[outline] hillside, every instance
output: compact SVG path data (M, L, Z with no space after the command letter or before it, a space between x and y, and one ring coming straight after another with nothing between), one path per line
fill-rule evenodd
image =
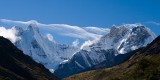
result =
M34 61L28 56L24 54L23 53L21 50L17 49L17 47L16 47L8 40L2 37L0 37L0 80L59 80L59 78L58 78L51 73L50 74L49 70L45 69L45 67L43 65L39 64Z
M146 47L141 49L138 51L126 61L123 63L119 65L115 66L111 68L108 68L99 70L95 70L78 74L73 76L71 76L65 79L66 80L160 80L160 36L159 36L150 44Z

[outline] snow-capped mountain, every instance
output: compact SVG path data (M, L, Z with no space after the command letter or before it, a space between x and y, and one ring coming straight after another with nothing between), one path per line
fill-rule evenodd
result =
M110 33L102 37L100 40L93 44L89 46L89 49L95 49L99 48L103 50L111 49L115 49L119 54L123 54L128 52L132 50L138 49L139 47L143 47L147 45L149 43L156 37L154 33L150 31L151 30L146 27L140 24L131 24L129 25L125 25L118 27L114 26L111 28ZM116 54L114 55L119 55L117 54Z
M113 26L110 31L110 32L99 39L92 44L88 46L84 46L81 50L73 55L72 58L65 62L60 64L57 70L55 70L55 74L59 74L57 75L63 78L74 74L88 70L95 69L97 69L105 67L110 67L118 64L124 60L130 55L133 53L128 53L129 52L131 51L145 46L153 40L155 39L156 35L152 32L146 27L140 24L126 24L128 25L118 26L119 27ZM128 54L126 54L127 52Z
M52 41L46 37L41 36L40 31L39 33L39 29L37 25L33 23L34 24L30 24L27 29L23 29L20 27L16 26L13 28L11 29L15 29L17 31L16 36L20 38L21 39L18 39L15 43L16 46L26 54L32 57L35 61L44 65L44 66L52 71L54 71L59 64L63 61L69 59L75 52L79 50L79 48L74 46L65 45L65 44L62 45L57 43L53 41Z
M114 26L110 29L109 29L101 31L101 29L99 30L104 33L104 31L106 31L106 35L98 35L100 36L98 37L94 37L92 33L91 35L93 39L93 36L95 40L91 41L89 40L85 42L82 45L80 49L76 46L72 46L64 44L63 45L58 43L57 44L55 40L53 40L52 36L48 35L48 37L44 36L42 36L36 23L32 22L34 23L29 23L30 25L25 29L21 27L16 26L8 30L0 26L0 30L4 30L0 34L1 35L9 39L20 49L27 55L31 56L36 62L42 63L45 67L49 69L60 77L62 78L81 72L93 69L97 69L106 67L110 67L116 65L120 63L131 55L133 54L131 53L127 53L138 48L146 46L149 43L156 37L155 34L146 27L140 24L128 24L120 26ZM84 30L77 28L75 32L77 33L77 30L81 30L81 31L86 33L86 35L91 33L85 32L85 30L91 31L96 28L92 27L90 27ZM6 32L14 35L9 35L7 34L5 35ZM88 29L93 29L91 30ZM96 31L98 30L97 28Z

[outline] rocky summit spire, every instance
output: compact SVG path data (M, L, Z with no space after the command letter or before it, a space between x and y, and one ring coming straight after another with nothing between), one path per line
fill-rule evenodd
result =
M32 31L37 31L39 34L39 29L37 25L38 24L34 22L30 24L29 25L27 29L27 30Z

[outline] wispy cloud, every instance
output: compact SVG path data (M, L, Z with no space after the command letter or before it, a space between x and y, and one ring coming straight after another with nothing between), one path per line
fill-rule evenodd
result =
M77 47L78 47L79 43L80 43L78 39L76 39L76 40L72 42L72 46Z
M82 28L89 32L97 34L102 35L109 33L110 29L108 28L104 28L92 27L86 27Z
M66 36L78 38L85 39L85 40L98 38L102 36L100 35L88 32L82 28L81 28L77 26L72 26L65 24L38 24L38 26L39 26L45 29L45 28L56 32L56 33Z
M83 43L80 48L81 49L85 50L90 51L90 47L89 46L97 42L99 39L94 39L96 40L88 40Z
M25 22L21 21L17 21L5 19L0 19L0 22L9 24L16 25L28 25L34 22L35 23L39 23L37 21L33 20Z
M145 23L153 24L157 26L160 26L160 22L150 21Z
M103 35L101 34L108 33L109 29L94 27L83 27L83 28L81 27L68 25L66 24L43 24L38 22L34 20L28 21L27 22L21 21L16 21L4 19L0 19L0 22L14 25L28 25L32 23L36 23L40 29L41 28L42 28L46 30L54 32L61 35L66 36L77 38L80 38L86 40L93 40L101 37Z

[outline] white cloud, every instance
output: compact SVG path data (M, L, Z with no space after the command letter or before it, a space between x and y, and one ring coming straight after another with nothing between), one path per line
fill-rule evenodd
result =
M4 27L0 27L0 36L2 36L8 39L13 43L17 42L15 41L19 39L20 39L20 38L16 36L17 31L15 30L17 29L11 28L12 29L7 29Z
M56 33L66 36L77 38L80 38L85 40L98 38L102 36L100 35L88 32L85 30L77 26L72 26L64 24L47 24L49 25L45 24L40 24L41 27L46 28L55 32Z
M49 41L55 42L55 41L52 35L48 33L47 35L46 35Z
M110 32L110 29L108 28L104 28L92 27L86 27L82 28L89 32L101 35L104 35Z
M76 40L72 42L72 46L77 47L78 47L79 43L79 40L77 38Z
M55 33L60 35L67 36L71 37L78 38L86 40L93 40L101 37L102 35L103 34L108 32L108 29L93 27L85 27L87 28L83 27L83 28L77 26L73 26L65 24L46 24L38 23L37 21L33 20L25 22L21 21L16 21L4 19L0 19L0 23L1 22L14 25L28 25L32 23L36 23L37 24L39 28L43 28L45 30L51 31Z
M91 51L89 46L90 46L98 41L100 39L97 39L93 40L88 40L86 41L82 44L80 49L87 50L87 51Z
M160 22L148 21L150 22L146 22L152 24L159 26L160 26Z
M9 24L18 25L16 24L21 25L28 25L32 23L39 23L35 20L31 20L26 22L20 21L16 21L4 19L0 19L0 23L1 22Z

